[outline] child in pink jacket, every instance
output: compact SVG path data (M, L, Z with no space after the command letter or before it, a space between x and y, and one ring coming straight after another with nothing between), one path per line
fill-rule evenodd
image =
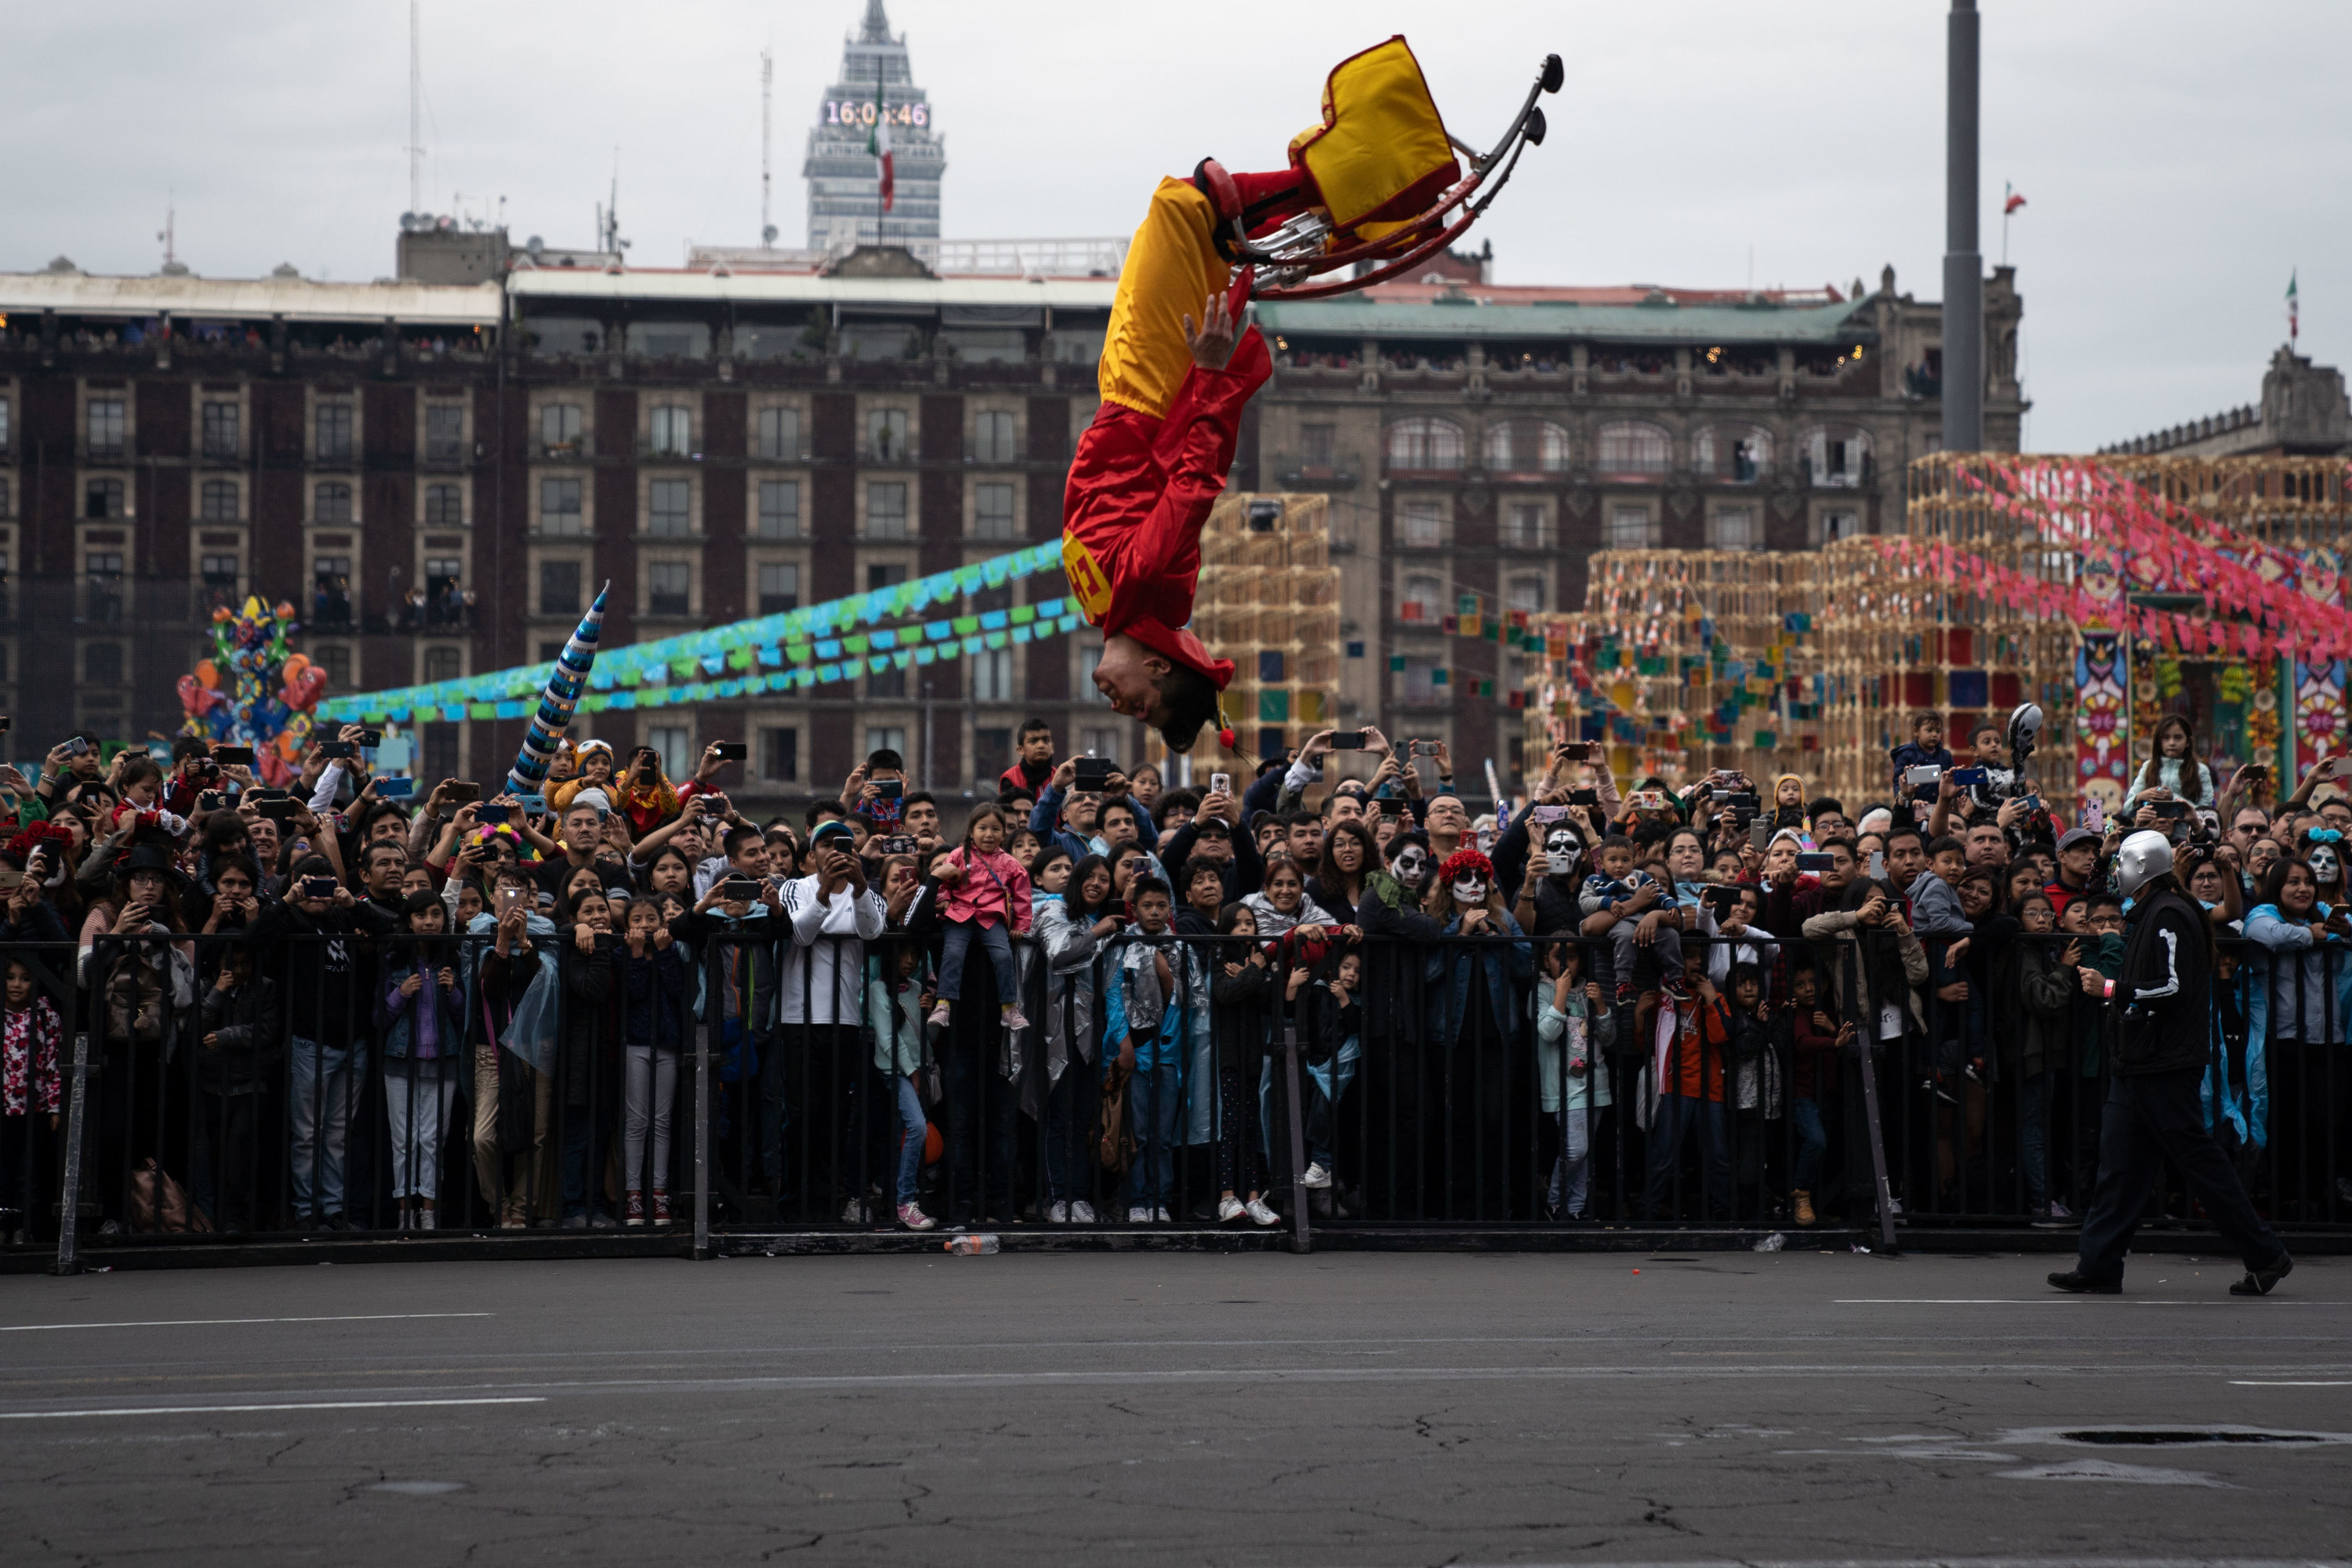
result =
M1005 816L995 805L984 805L973 811L963 843L938 875L940 916L947 927L930 1023L946 1025L951 1002L960 998L963 966L975 930L987 952L996 980L1003 1028L1024 1028L1028 1024L1018 1005L1019 984L1008 932L1026 934L1031 923L1031 884L1027 871L1002 848L1008 832Z

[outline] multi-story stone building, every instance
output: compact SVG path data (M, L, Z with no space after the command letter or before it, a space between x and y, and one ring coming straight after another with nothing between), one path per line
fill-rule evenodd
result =
M891 35L883 0L869 0L858 32L845 42L839 80L829 87L809 134L803 173L808 184L807 248L815 255L841 254L861 244L901 246L935 267L940 236L940 187L946 154L926 92L914 84L906 37ZM876 152L877 122L887 129L892 153L893 193L888 212L882 208L879 161Z
M301 606L305 646L340 691L446 679L548 658L602 582L614 584L606 640L621 644L877 587L1055 537L1068 458L1096 408L1093 370L1114 287L1107 277L936 276L896 247L862 249L820 271L645 270L510 257L503 282L471 287L87 277L69 268L0 279L0 565L12 573L0 651L17 749L75 724L125 737L170 732L212 605L253 593ZM1937 310L1894 292L1750 296L1656 289L1527 289L1483 283L1473 261L1443 277L1329 302L1261 307L1279 366L1249 414L1234 485L1328 493L1346 587L1341 720L1452 742L1468 785L1487 755L1507 772L1515 753L1499 646L1444 634L1461 595L1504 612L1580 603L1588 552L1627 543L1782 549L1900 525L1904 463L1935 444ZM583 716L583 727L657 745L679 765L709 738L751 741L747 794L785 802L827 792L868 747L896 745L937 788L975 788L1005 764L1020 721L1036 713L1073 745L1135 761L1148 738L1099 702L1087 680L1097 639L1085 634L752 702ZM1989 432L2013 448L2021 405L2012 365L2019 302L2006 269L1989 285ZM519 723L425 725L423 771L478 773L511 754ZM1062 593L1050 575L995 590L982 608Z

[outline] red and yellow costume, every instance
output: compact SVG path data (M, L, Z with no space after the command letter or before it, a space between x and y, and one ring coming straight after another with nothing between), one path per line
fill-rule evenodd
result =
M1223 369L1196 366L1181 329L1185 316L1199 321L1208 298L1222 291L1237 318L1247 301L1252 278L1233 268L1219 247L1235 219L1253 237L1310 207L1329 215L1337 230L1373 237L1386 220L1407 214L1458 174L1447 138L1410 52L1399 37L1342 62L1326 83L1322 122L1293 140L1288 168L1271 174L1161 180L1125 259L1097 373L1102 408L1078 445L1066 491L1063 561L1073 592L1088 621L1110 636L1126 635L1175 664L1207 675L1222 691L1234 672L1189 632L1200 563L1199 536L1233 461L1243 406L1271 373L1270 353L1255 326L1244 330Z

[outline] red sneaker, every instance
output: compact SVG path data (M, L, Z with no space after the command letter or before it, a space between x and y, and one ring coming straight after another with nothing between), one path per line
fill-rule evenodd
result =
M653 1223L658 1226L667 1226L673 1222L667 1194L657 1189L652 1194Z
M632 1190L625 1194L625 1225L633 1227L645 1226L646 1213L643 1193Z

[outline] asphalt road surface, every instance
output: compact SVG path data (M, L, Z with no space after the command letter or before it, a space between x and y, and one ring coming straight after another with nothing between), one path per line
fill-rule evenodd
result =
M2270 1300L2231 1299L2227 1262L2140 1257L2123 1299L2058 1298L2041 1285L2053 1258L1884 1258L1795 1252L1690 1256L1024 1255L340 1266L0 1279L0 1553L6 1563L1355 1563L2316 1560L2352 1554L2352 1262L2310 1260Z

